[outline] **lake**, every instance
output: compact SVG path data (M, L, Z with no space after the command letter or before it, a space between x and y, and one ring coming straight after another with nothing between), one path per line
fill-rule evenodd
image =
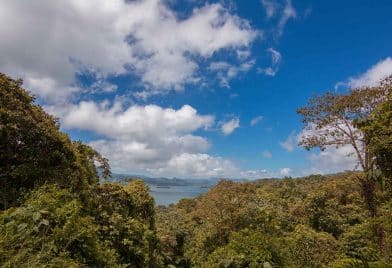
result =
M154 198L156 205L164 205L166 206L170 204L175 203L184 198L190 198L195 197L199 195L208 191L208 188L202 188L199 186L171 186L168 188L162 188L155 185L150 185L149 183L150 193Z

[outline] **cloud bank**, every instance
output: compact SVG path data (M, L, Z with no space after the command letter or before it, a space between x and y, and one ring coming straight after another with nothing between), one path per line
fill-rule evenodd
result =
M102 78L130 74L136 76L141 86L152 93L173 90L182 90L186 84L196 83L201 80L199 60L208 61L218 52L224 50L245 54L259 33L251 27L248 21L232 14L220 4L207 4L200 8L195 8L189 17L181 20L163 1L155 0L134 1L112 0L82 0L59 1L41 0L36 1L6 0L1 2L0 15L0 38L2 42L0 49L0 69L11 75L23 78L28 86L40 97L53 101L62 100L81 90L76 77L80 73L91 72Z

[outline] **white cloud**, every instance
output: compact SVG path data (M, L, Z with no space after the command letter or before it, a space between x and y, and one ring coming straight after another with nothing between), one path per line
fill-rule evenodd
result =
M266 13L267 19L271 20L269 19L277 18L277 23L274 32L277 38L281 37L284 31L284 29L289 20L297 17L297 13L295 9L292 4L291 0L280 1L276 0L261 0L261 2Z
M277 0L261 0L261 2L264 8L268 19L269 19L275 16L278 11L279 7L279 4L275 1Z
M270 49L267 49L267 52L271 54L271 65L270 67L262 68L257 68L257 72L260 73L270 76L275 76L279 69L279 67L282 57L280 52L272 48L268 48Z
M29 89L35 95L45 99L49 99L57 103L63 103L67 101L71 95L82 90L78 87L74 86L68 86L59 84L57 81L49 77L37 78L31 76L27 76L24 81L24 87Z
M264 150L262 154L264 158L272 158L272 153L270 151L266 150Z
M273 65L275 65L279 64L281 60L281 56L280 52L272 48L270 48L266 50L271 53L272 61Z
M182 154L197 155L206 152L211 144L203 137L192 134L196 130L210 128L214 123L214 117L207 115L200 115L193 107L186 105L177 110L153 105L140 106L136 104L125 109L119 101L110 106L108 102L97 103L90 101L82 102L77 105L56 106L46 107L49 111L54 113L61 118L62 126L67 129L75 129L92 131L102 137L89 143L91 145L109 159L114 170L118 172L131 172L160 170L168 165L173 168L172 160Z
M295 17L297 16L296 11L292 5L291 0L287 0L284 8L282 14L278 23L277 29L277 33L279 37L283 34L284 30L285 27L288 21L293 18L297 18Z
M271 67L268 67L264 68L259 68L258 67L257 72L268 76L273 76L271 77L275 76L277 71Z
M302 130L297 136L297 142L306 138L310 138L314 136L321 137L325 138L325 143L332 144L329 146L335 146L337 140L339 140L338 144L344 143L348 144L352 142L351 135L357 142L358 150L362 150L361 140L363 140L362 132L358 129L350 122L343 121L341 122L336 122L336 124L331 124L322 128L318 128L316 124L312 123L308 124L307 127ZM346 132L347 133L351 133L350 137Z
M250 123L251 126L255 126L257 124L262 120L263 120L264 117L260 115L261 116L257 116L252 119Z
M380 61L367 70L366 72L356 77L352 77L348 79L348 84L351 88L355 88L369 86L375 86L380 83L381 80L388 77L388 76L392 75L392 57L388 57L383 60Z
M239 174L239 170L231 161L218 157L214 157L207 154L194 154L182 153L184 154L179 154L170 159L166 165L160 168L154 169L150 169L150 172L155 175L164 176L171 176L172 174L176 174L183 177L188 177L190 176L198 178L226 177L231 177L235 174Z
M234 118L224 123L222 123L221 128L222 133L225 135L230 135L236 129L240 126L240 119L238 118Z
M262 170L251 170L241 171L240 174L239 178L249 179L253 179L264 178L270 176L270 173L266 170L264 169L260 169Z
M220 157L216 157L206 154L189 154L185 153L174 156L164 167L150 170L151 174L158 176L172 176L172 174L178 174L175 176L179 176L188 178L191 176L194 178L217 178L252 179L264 178L270 176L267 170L263 169L259 170L242 170L235 165L232 161Z
M285 141L281 142L280 141L280 146L286 150L286 151L291 152L296 148L298 141L298 137L295 133L294 131L292 132L291 132Z
M61 95L68 97L78 89L75 74L86 71L97 73L102 77L131 73L137 76L144 85L152 90L181 90L186 83L196 83L200 79L198 71L200 66L196 59L201 58L205 61L210 59L216 52L223 50L246 53L250 45L259 33L252 29L247 21L231 13L220 4L207 4L200 8L194 9L191 15L184 19L178 19L175 12L169 9L163 1L155 0L135 1L111 0L82 0L58 1L40 0L36 1L6 0L0 2L0 69L4 72L33 82L31 87L36 94L48 99Z
M318 153L311 153L308 157L310 164L310 168L306 170L306 173L311 174L329 174L343 171L348 170L354 170L358 168L358 162L354 155L354 148L350 145L346 145L339 148L329 147L325 150Z
M318 153L311 153L308 157L311 168L305 172L309 173L322 173L320 174L332 173L347 170L352 170L360 168L356 154L356 153L352 145L345 145L338 148L331 146L327 147L325 150ZM387 57L369 68L366 72L356 77L350 77L346 82L339 82L335 85L335 89L341 86L348 86L352 88L371 86L375 86L380 83L381 80L391 75L392 75L392 57ZM303 130L298 136L298 138L315 135L315 134L327 137L329 135L331 128L315 129L315 125L310 125L308 128ZM351 131L358 141L362 139L362 134L360 131L350 124ZM357 146L359 151L362 155L364 149L361 142L357 142ZM342 123L339 127L347 132L347 126ZM344 142L348 143L351 142L347 136L343 135L341 138L347 140Z
M155 105L134 105L124 109L122 102L116 102L112 105L107 101L100 103L90 102L81 102L76 105L52 106L45 107L48 111L55 114L61 118L62 126L67 129L75 129L92 131L101 137L88 143L106 157L107 157L114 172L123 173L134 173L148 174L154 176L173 176L191 178L208 178L215 177L236 178L243 177L246 173L248 178L258 178L261 173L254 173L243 170L231 161L217 156L212 156L207 153L210 145L206 138L193 134L196 130L209 129L214 125L214 118L209 115L200 115L193 107L186 105L178 109L165 108Z
M217 73L217 76L220 81L220 85L223 87L230 87L229 83L231 79L235 78L235 77L241 73L243 73L247 72L252 68L255 63L255 61L254 60L250 60L239 65L234 65L227 62L212 62L209 67L209 70Z
M289 174L293 171L289 168L287 167L280 169L279 173L281 174L279 175L286 176L291 175Z
M338 137L346 144L337 148L334 145L328 146L322 151L314 151L306 155L309 161L309 168L305 169L303 173L304 175L313 174L329 174L349 170L353 170L359 168L358 161L353 147L350 143L351 141L348 137L342 136ZM304 129L298 134L297 139L300 140L307 137L318 136L325 137L327 142L335 140L338 136L331 137L331 133L336 129L334 126L326 127L318 130L314 124L310 124L306 129ZM350 132L352 133L356 140L360 140L362 136L362 133L351 125L349 131L347 126L343 124L339 125L339 129L342 129L346 132ZM364 150L361 142L357 142L357 146L360 153Z
M139 105L132 106L124 110L121 103L115 102L110 108L106 102L100 104L90 101L88 102L81 102L77 105L69 105L62 110L58 107L56 113L60 116L63 126L67 128L78 128L93 131L111 138L127 138L130 136L142 139L152 137L156 138L160 137L165 138L171 135L180 135L192 132L200 128L209 128L213 123L215 119L211 116L205 116L199 115L193 107L186 105L177 110L168 108L164 109L155 105L137 106Z

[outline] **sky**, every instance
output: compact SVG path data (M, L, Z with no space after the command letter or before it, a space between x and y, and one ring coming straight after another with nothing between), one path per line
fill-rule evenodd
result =
M25 80L23 86L36 96L36 100L45 110L59 118L62 130L74 140L82 140L108 158L113 172L117 173L189 178L250 178L300 176L311 174L325 174L358 168L349 147L307 151L297 145L303 132L300 117L295 113L298 108L305 105L310 97L330 91L344 94L349 88L377 84L380 79L392 74L392 1L249 0L245 1L154 0L69 0L65 1L37 0L1 0L0 5L0 72Z

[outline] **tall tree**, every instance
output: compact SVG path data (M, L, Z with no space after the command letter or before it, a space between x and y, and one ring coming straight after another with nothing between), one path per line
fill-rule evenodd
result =
M311 98L307 106L301 108L297 111L302 117L302 121L304 124L304 134L301 138L300 145L304 146L307 150L318 147L323 150L330 146L334 146L337 148L348 145L352 146L355 155L361 168L366 171L374 168L374 160L368 150L364 133L361 129L356 127L356 122L363 120L369 117L379 104L386 100L392 84L391 79L383 80L382 85L374 87L368 87L352 89L348 94L341 94L327 93L324 95Z
M359 176L362 193L367 206L373 219L378 218L378 205L377 188L380 177L376 176L374 170L378 168L381 164L391 162L389 147L382 149L377 157L374 143L384 138L371 130L390 128L388 124L388 120L383 117L377 116L379 114L378 110L387 110L386 113L390 113L390 105L388 105L392 90L392 78L390 77L380 82L378 86L351 89L347 94L338 94L328 93L322 96L315 97L310 100L307 106L300 108L297 112L302 116L302 120L304 124L304 130L299 144L309 150L312 148L319 148L323 150L330 146L334 146L337 148L344 146L351 146L353 150L352 154L356 156L359 165L365 173L365 176ZM379 239L380 250L382 250L385 238L382 226L375 224L374 231ZM373 122L367 128L365 122ZM391 133L386 133L387 137ZM375 116L375 120L371 119Z
M34 98L25 90L21 88L22 80L14 80L0 72L0 209L4 209L13 204L26 189L31 189L48 182L54 182L74 190L80 190L92 183L96 183L98 178L94 163L96 161L100 161L105 175L109 175L107 161L91 148L80 143L73 143L66 134L59 131L59 125L57 120L46 112L39 106L34 103Z
M383 82L383 86L388 87L388 94L386 98L372 113L369 117L364 120L356 122L356 124L364 133L366 145L367 144L369 152L373 157L376 166L381 172L384 177L387 190L392 194L392 76L389 79Z

